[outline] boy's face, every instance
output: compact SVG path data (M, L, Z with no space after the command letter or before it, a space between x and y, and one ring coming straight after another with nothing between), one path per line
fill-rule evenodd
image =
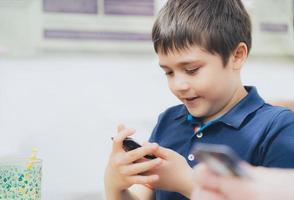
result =
M185 104L190 114L196 117L208 118L217 114L227 105L234 95L234 93L240 85L240 70L236 70L232 57L229 58L228 64L224 66L221 57L216 54L214 55L196 46L192 46L186 50L170 52L169 54L165 55L159 52L158 54L160 67L165 71L170 89L175 96Z

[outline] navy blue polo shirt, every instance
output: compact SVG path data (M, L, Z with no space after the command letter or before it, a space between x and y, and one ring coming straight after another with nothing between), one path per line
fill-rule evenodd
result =
M192 147L198 143L222 144L230 146L242 159L253 165L271 167L294 168L294 112L284 107L273 106L268 104L258 95L257 90L253 87L245 87L248 93L242 100L229 111L217 119L204 124L198 119L191 116L184 105L179 105L168 109L159 116L158 122L150 138L150 142L155 142L162 146L173 150L184 156L191 167L196 166L197 162L191 153ZM188 199L178 193L159 190L155 190L156 200L181 200Z

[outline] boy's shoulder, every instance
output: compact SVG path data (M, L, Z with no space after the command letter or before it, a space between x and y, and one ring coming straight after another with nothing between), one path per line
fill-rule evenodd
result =
M292 124L293 126L294 122L294 112L290 109L286 107L276 106L270 105L272 104L265 103L265 104L262 108L258 110L257 115L258 119L262 121L265 120L268 125L268 128L273 128L280 129Z
M281 119L285 118L286 119L290 119L294 120L294 112L290 109L286 107L279 106L275 106L267 103L265 103L263 107L259 110L259 113L266 116L270 116L274 119Z

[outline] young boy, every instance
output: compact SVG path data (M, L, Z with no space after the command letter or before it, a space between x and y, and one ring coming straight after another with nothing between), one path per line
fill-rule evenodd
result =
M107 199L138 199L181 200L190 198L194 180L192 167L197 164L197 159L190 153L193 146L198 143L225 144L234 149L240 157L253 165L272 167L294 167L294 117L294 113L286 108L272 106L264 102L254 87L244 87L241 82L240 71L249 53L251 46L251 26L250 19L240 0L169 0L160 13L154 25L152 34L155 50L159 58L159 64L166 74L169 87L173 94L184 103L168 109L161 115L148 143L141 148L126 153L122 148L122 140L135 132L122 126L118 126L118 134L114 139L112 152L105 174L105 185ZM151 160L141 159L148 154L153 154L158 158Z

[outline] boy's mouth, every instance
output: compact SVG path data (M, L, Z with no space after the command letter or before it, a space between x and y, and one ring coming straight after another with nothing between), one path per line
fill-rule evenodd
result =
M194 101L200 98L198 97L187 97L189 98L184 98L184 100L185 104L190 105L188 104L193 104L196 102Z
M200 97L188 97L190 98L185 98L183 99L187 102L191 102L199 98Z

